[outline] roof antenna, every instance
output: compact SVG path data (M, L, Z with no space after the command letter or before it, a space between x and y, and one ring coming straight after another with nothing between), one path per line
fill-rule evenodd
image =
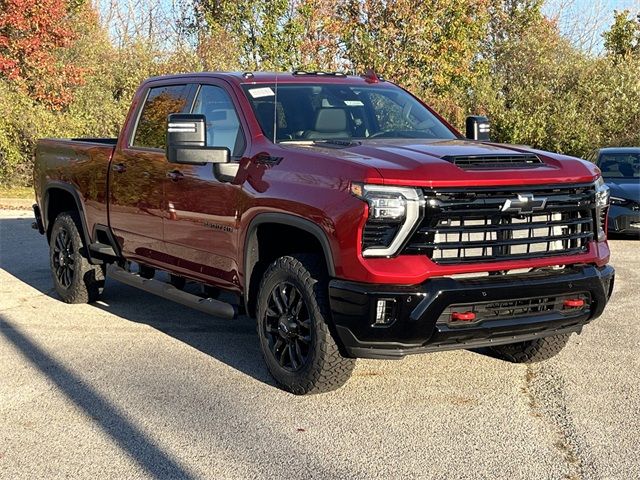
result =
M276 70L275 79L275 83L274 106L274 113L273 117L274 121L273 138L273 144L277 143L277 110L278 88L278 73Z

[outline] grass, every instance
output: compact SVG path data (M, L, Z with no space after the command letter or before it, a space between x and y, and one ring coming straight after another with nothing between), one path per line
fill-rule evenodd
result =
M0 186L0 198L6 199L10 198L15 199L34 199L34 191L32 187L16 187Z

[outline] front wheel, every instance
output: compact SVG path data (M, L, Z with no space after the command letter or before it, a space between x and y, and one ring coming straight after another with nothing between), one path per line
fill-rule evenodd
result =
M298 395L327 392L340 388L350 377L355 365L355 359L346 358L341 355L328 327L329 309L327 294L327 275L321 258L313 255L281 257L271 264L264 275L259 289L257 306L258 332L262 353L268 368L274 379L285 389Z
M84 252L84 246L80 234L80 221L76 212L64 212L57 217L52 228L50 240L50 262L55 290L64 302L74 304L98 301L103 289L105 278L103 267L90 264Z

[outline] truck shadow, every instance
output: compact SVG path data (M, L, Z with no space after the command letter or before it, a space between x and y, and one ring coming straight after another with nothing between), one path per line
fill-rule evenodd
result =
M0 335L10 343L35 367L44 375L74 404L92 417L99 427L114 440L119 447L130 455L143 470L153 478L162 478L167 475L171 477L189 479L195 478L181 462L164 450L135 425L124 417L117 407L103 397L86 382L51 356L27 336L14 327L11 322L0 315Z
M263 401L256 403L236 401L221 392L206 390L207 401L216 406L217 415L202 416L200 412L206 405L191 405L177 392L174 400L154 411L155 416L179 417L186 431L193 428L222 433L229 444L238 447L225 450L225 455L244 464L251 464L265 476L273 474L272 462L256 457L254 451L244 445L247 440L242 428L229 419L239 418L253 430L260 430L267 420L264 413L264 402L283 401L288 395L276 388L262 361L253 321L245 317L234 320L216 319L171 302L116 282L108 281L102 301L91 306L119 317L124 321L148 325L255 379L260 385L269 384L271 392L261 392ZM111 402L91 380L95 372L76 373L79 364L66 364L47 348L47 342L33 339L26 328L12 318L21 314L18 305L0 313L0 337L19 352L24 360L50 381L67 399L93 420L100 429L107 435L152 478L199 478L194 474L197 464L189 464L163 447L161 438L146 433L126 411L126 402ZM57 300L51 284L46 243L41 236L30 230L31 219L21 218L0 219L0 272L5 280L11 276L36 290ZM354 473L344 466L334 465L326 457L297 442L284 425L270 433L268 445L287 445L291 459L304 459L304 466L321 478L354 478ZM168 388L184 385L176 372L149 372ZM135 398L142 402L154 392L135 391ZM109 386L111 397L119 387L117 383ZM23 295L22 285L19 292L13 288L15 298ZM131 400L132 392L126 392L122 397ZM203 424L191 425L194 418Z
M246 317L229 320L215 318L134 288L107 279L104 293L101 301L92 304L93 307L117 316L127 321L148 325L266 384L276 387L262 360L254 321ZM0 268L21 281L55 300L60 301L53 289L48 257L48 247L45 239L30 228L33 218L0 219Z
M92 306L133 322L145 324L202 352L259 381L275 387L275 383L269 374L262 359L256 330L255 321L245 316L230 320L216 318L122 284L107 280L102 300Z

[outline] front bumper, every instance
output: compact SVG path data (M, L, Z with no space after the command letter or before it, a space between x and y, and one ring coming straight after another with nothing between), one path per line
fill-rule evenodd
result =
M633 210L624 206L612 205L610 208L608 216L608 231L615 233L619 233L636 235L640 235L640 211Z
M471 279L435 278L416 286L396 286L355 283L334 279L329 284L330 302L335 329L345 356L365 358L400 358L409 354L512 343L564 333L579 332L585 324L600 316L612 292L615 272L611 266L598 267L583 265L565 269L538 271L525 274L499 275ZM588 308L570 312L554 309L510 317L505 315L467 324L455 325L443 320L452 306L482 304L496 309L499 302L535 298L548 301L568 295L588 297ZM387 325L375 325L377 301L382 299L393 302L392 319Z

